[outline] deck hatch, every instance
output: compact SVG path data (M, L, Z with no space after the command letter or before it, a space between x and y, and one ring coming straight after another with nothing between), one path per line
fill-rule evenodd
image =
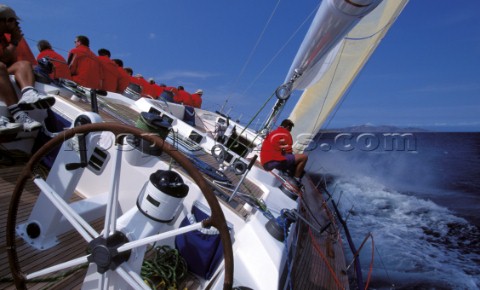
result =
M189 136L188 138L194 142L198 144L200 144L203 138L203 136L197 132L196 131L192 131Z

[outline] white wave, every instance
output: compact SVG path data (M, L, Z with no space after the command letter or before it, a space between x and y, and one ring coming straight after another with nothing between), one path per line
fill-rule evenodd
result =
M422 199L410 194L398 192L390 189L370 178L358 176L338 179L331 186L331 192L336 200L340 199L339 207L347 221L356 245L360 245L367 233L372 232L376 246L374 271L376 279L385 281L387 276L394 285L414 285L410 283L425 283L429 285L449 285L447 289L476 289L480 287L480 250L469 251L469 246L474 246L478 239L478 229L470 225L466 220L455 215L446 208L440 206L429 200ZM361 254L363 268L369 265L371 257L371 246L365 246ZM470 231L477 231L472 236ZM369 271L364 269L364 274Z

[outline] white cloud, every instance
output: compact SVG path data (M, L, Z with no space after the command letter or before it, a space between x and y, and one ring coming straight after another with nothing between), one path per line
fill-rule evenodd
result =
M198 71L186 71L178 70L176 71L170 71L162 74L158 76L158 79L161 79L166 81L180 79L196 79L205 80L209 78L218 76L221 74L215 73L204 72Z
M446 92L463 92L476 91L480 89L480 85L476 83L464 84L442 83L444 84L438 83L436 84L426 85L409 90L408 92L426 92L430 93L441 92L445 93Z

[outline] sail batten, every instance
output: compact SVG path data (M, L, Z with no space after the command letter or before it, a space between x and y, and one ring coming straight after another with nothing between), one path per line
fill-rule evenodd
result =
M293 120L296 125L292 133L297 140L294 150L302 152L324 123L328 116L339 102L344 94L367 61L383 37L409 0L385 0L354 26L349 33L343 36L328 53L324 55L314 67L314 76L310 75L308 84L302 86L305 90L291 113L289 118Z

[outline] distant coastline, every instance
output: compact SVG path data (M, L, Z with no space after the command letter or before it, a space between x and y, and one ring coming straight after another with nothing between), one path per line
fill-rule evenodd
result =
M457 127L453 126L447 127L437 127L433 129L429 129L414 127L400 127L385 125L377 125L379 126L371 125L357 125L359 126L354 126L339 128L335 128L321 129L319 133L327 133L350 132L354 133L367 132L400 132L404 133L407 132L411 133L424 132L438 133L442 132L449 133L480 133L480 129L473 126L469 129L465 127Z

